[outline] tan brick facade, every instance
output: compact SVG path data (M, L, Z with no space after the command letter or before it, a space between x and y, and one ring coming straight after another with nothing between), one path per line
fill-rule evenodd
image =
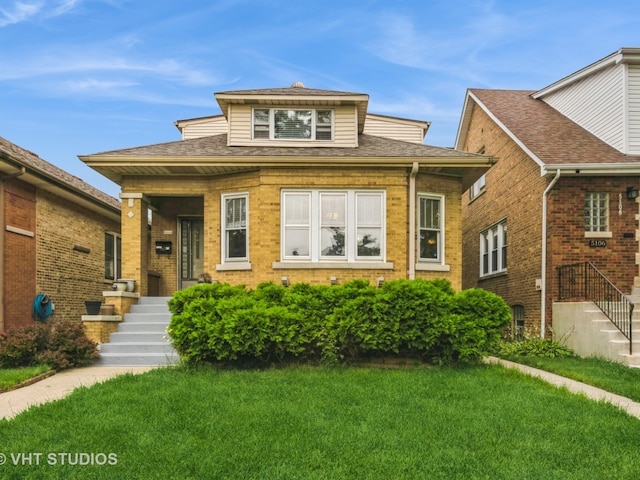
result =
M274 168L264 167L251 172L217 177L126 177L123 182L123 196L142 194L148 199L153 211L150 237L143 242L147 251L149 271L160 274L160 295L171 295L178 287L179 241L179 217L203 217L205 229L204 267L214 280L253 287L264 281L280 282L283 276L288 277L290 283L329 284L331 277L336 277L338 283L363 278L375 283L380 276L388 280L408 277L409 215L409 168L356 169L352 168ZM383 190L386 195L386 262L393 264L392 268L358 269L356 263L346 268L322 268L318 265L310 265L306 268L288 268L280 264L281 210L281 190L298 188L319 189L362 189ZM446 207L445 234L445 260L451 271L417 271L415 276L425 278L446 278L459 290L462 284L460 182L457 178L421 173L416 178L416 193L444 194ZM221 263L221 195L236 193L248 193L249 241L249 260L252 270L234 270L216 269ZM123 242L137 241L140 237L137 224L123 220ZM156 255L154 247L156 241L170 241L173 247L171 255ZM126 205L123 209L123 218L129 214Z

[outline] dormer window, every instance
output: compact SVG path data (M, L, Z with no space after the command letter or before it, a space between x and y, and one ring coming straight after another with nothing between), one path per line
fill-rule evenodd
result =
M253 139L283 140L333 140L333 110L303 109L283 109L279 108L265 109L254 108L253 113Z

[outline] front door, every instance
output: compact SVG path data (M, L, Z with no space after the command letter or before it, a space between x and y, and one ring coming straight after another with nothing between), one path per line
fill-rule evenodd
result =
M197 283L198 277L204 273L204 222L202 218L180 218L180 241L179 274L179 289L183 289L188 287Z

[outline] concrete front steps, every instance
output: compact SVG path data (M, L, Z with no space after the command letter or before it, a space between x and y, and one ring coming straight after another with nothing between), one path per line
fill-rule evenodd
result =
M100 357L95 365L104 366L159 366L172 365L179 362L179 357L168 341L166 332L171 316L167 303L170 297L141 297L137 305L132 305L130 313L125 314L123 322L119 324L118 330L110 335L110 341L101 345Z
M553 306L553 333L554 339L563 343L579 355L585 357L596 356L608 359L635 368L640 368L640 308L634 309L632 318L633 354L629 354L629 341L593 302L556 302Z

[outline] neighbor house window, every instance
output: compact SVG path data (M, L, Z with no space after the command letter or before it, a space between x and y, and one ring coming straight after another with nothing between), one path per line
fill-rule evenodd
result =
M470 188L470 199L473 199L485 191L486 185L486 178L484 174L475 182L474 182Z
M524 340L525 334L524 308L522 305L513 305L512 308L512 312L513 322L512 326L513 332L513 339L519 341Z
M507 271L507 224L505 220L482 232L480 236L480 275L484 276Z
M105 279L115 280L121 277L121 253L122 249L121 244L121 238L119 234L111 232L105 232Z
M584 212L585 232L605 232L609 231L609 198L607 193L601 193L587 192L585 196Z
M263 109L255 108L253 112L253 139L290 140L333 140L333 110L315 109Z
M328 261L343 261L350 262L383 260L384 255L385 215L384 209L385 196L383 191L358 191L308 190L302 191L291 190L282 192L282 260L293 260L317 262Z
M418 223L419 237L419 261L442 261L443 229L443 219L444 197L437 195L425 195L418 196L419 208L418 215L419 219Z
M248 216L247 212L248 198L248 194L244 194L222 195L222 218L223 222L222 229L222 233L223 237L222 242L223 253L222 258L226 261L248 261Z

